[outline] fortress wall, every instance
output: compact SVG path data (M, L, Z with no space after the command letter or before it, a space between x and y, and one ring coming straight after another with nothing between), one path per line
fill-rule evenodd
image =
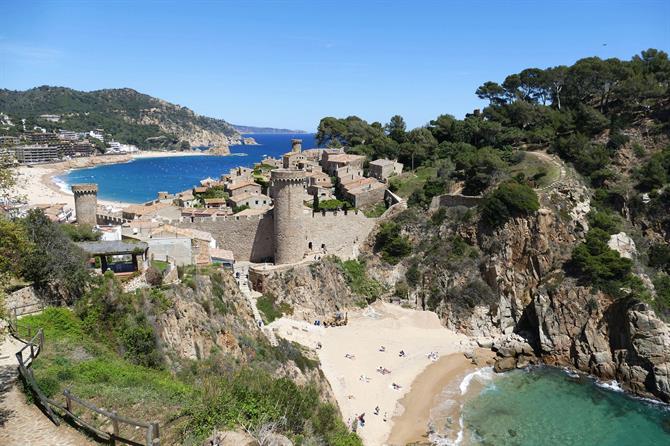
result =
M176 224L178 227L196 229L210 232L217 242L217 246L222 249L231 250L234 254L236 261L249 261L258 262L271 261L274 254L274 225L271 211L261 216L237 217L231 217L212 219L203 219L194 222L184 221Z
M312 242L312 251L319 252L324 244L326 254L333 254L344 259L350 259L358 256L359 249L375 226L377 220L365 217L362 212L351 211L345 214L344 211L322 213L306 214L305 219L306 237L305 250L309 252L309 242Z

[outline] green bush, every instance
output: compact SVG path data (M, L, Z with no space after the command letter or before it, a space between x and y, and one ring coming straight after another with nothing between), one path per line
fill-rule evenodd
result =
M281 318L283 314L290 315L293 313L293 309L288 303L282 302L278 306L276 296L269 294L265 294L257 299L257 307L263 317L264 323L268 324L276 319Z
M376 300L382 293L382 287L380 283L375 280L368 277L365 271L365 263L357 260L348 260L343 262L338 259L337 261L344 274L346 280L353 293L358 295L364 297L367 303L370 303Z
M383 260L391 264L396 264L405 257L411 253L412 249L411 243L407 237L400 235L400 226L394 222L386 222L381 224L375 239L375 250L381 252Z
M494 228L502 225L510 219L514 217L527 215L539 209L539 202L536 192L529 186L512 181L500 184L496 190L486 195L481 205L482 219L487 225Z
M344 207L345 202L342 201L337 199L332 199L328 200L320 201L319 204L318 209L320 210L331 211L336 210L343 209Z
M632 260L620 256L618 252L609 248L608 243L610 237L607 232L599 228L593 228L587 234L585 242L581 243L573 250L572 257L573 266L577 268L579 275L594 286L615 295L619 293L619 288L624 285L629 278L632 266Z
M592 228L598 228L606 232L611 235L620 232L621 222L620 218L615 214L611 212L599 211L591 211L588 216L589 223Z
M649 257L649 266L660 269L664 270L670 274L670 245L662 243L650 246L648 257Z
M89 241L95 241L100 240L102 234L99 232L94 232L92 227L90 225L82 224L72 225L74 224L64 224L59 226L62 231L74 242Z

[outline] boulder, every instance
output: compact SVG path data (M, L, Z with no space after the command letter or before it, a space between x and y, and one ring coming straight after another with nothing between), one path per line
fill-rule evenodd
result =
M499 373L515 369L516 367L516 359L512 357L498 357L494 365L494 372Z

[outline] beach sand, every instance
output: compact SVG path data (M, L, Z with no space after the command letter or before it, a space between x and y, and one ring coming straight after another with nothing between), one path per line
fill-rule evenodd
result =
M439 415L442 420L449 418L456 424L460 417L460 410L465 396L461 394L460 386L466 376L479 368L495 355L491 350L475 349L476 364L461 353L457 353L442 357L436 362L428 366L413 382L410 390L400 402L405 409L403 413L393 419L392 429L387 442L388 446L404 446L408 444L429 444L427 432L429 423L435 409L439 408ZM459 431L458 427L454 425L455 430Z
M442 357L467 350L469 345L467 337L444 328L435 313L431 312L405 309L388 303L377 302L366 309L349 313L348 326L325 328L283 317L269 325L279 336L314 349L319 341L323 347L316 350L320 360L322 369L331 386L345 421L350 425L356 416L365 413L366 425L357 430L366 445L375 446L386 444L395 417L403 414L403 406L398 403L407 393L415 380L429 365L436 364L426 356L431 352L435 352ZM457 362L462 353L447 358L446 363ZM380 374L375 370L381 366L389 370L390 374ZM400 389L394 391L392 383L400 384ZM380 407L379 416L373 413L376 406ZM406 357L399 357L400 350L404 350ZM346 354L353 355L353 359L347 359ZM383 344L385 352L378 351Z
M21 166L17 168L18 177L17 184L10 193L20 197L30 205L64 203L74 210L74 198L72 194L63 190L53 179L71 169L85 168L103 164L113 164L129 162L134 159L164 157L191 156L205 156L209 154L197 151L185 152L143 151L134 154L120 155L105 155L93 157L79 158L61 162L36 165L31 167ZM98 199L99 204L120 208L127 207L131 203Z

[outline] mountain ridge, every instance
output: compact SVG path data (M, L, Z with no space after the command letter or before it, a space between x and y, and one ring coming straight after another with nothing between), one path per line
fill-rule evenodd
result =
M223 147L242 143L241 134L227 121L198 114L186 107L127 88L93 90L87 92L66 87L41 86L22 91L0 89L0 112L7 114L14 121L26 120L26 129L38 126L48 130L63 129L78 131L86 131L101 127L115 139L123 143L134 144L142 148L150 148L168 143L175 144L185 141L191 146ZM19 132L18 125L0 128L0 134L12 135ZM40 116L49 114L58 115L58 122L51 122Z

